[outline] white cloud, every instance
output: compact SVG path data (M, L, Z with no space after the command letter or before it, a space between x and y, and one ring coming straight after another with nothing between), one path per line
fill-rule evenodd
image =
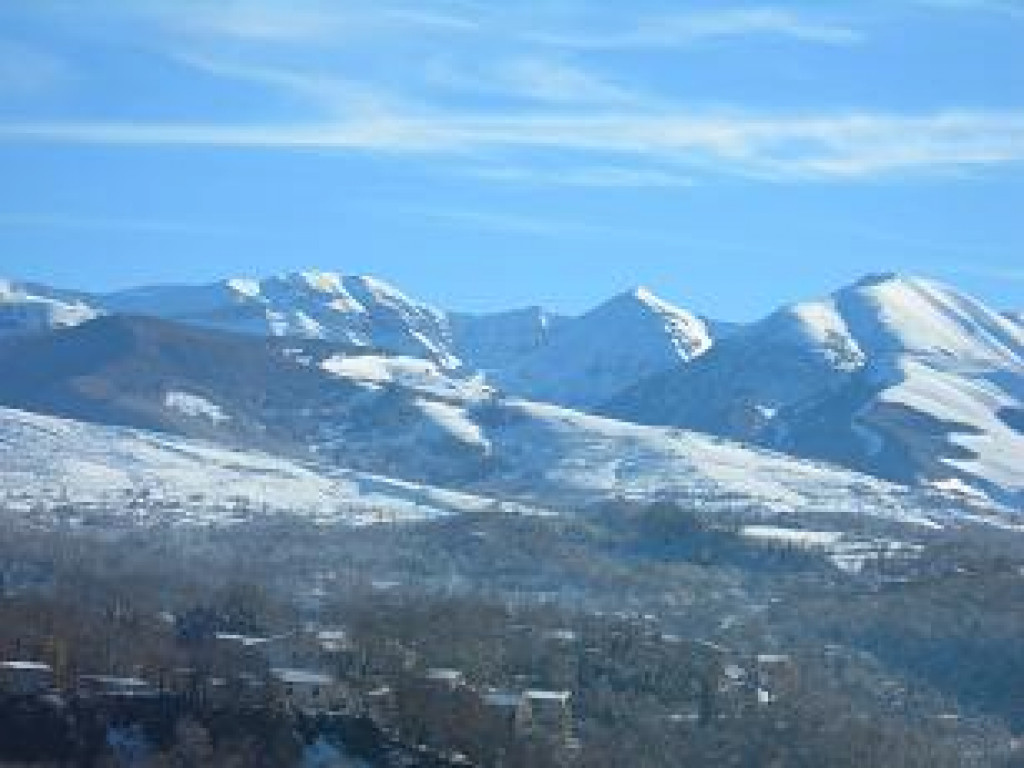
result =
M767 117L745 114L718 116L691 115L678 112L661 114L603 113L582 114L514 113L480 115L455 112L411 114L379 113L323 123L246 125L87 123L0 124L0 141L98 144L206 146L338 150L457 155L480 150L524 151L557 150L602 157L618 156L707 173L726 173L773 180L856 179L883 175L1024 163L1024 112L948 112L919 116L865 113L834 116Z
M674 47L689 44L706 39L755 36L776 36L829 45L847 45L860 42L861 34L851 27L818 21L782 8L761 7L757 8L732 8L709 11L684 13L644 19L638 24L604 32L535 32L528 35L532 40L560 47L591 49L612 49Z

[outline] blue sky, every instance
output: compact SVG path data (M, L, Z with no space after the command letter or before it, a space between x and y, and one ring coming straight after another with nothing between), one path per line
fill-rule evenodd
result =
M634 284L645 284L672 301L721 318L753 319L781 303L826 292L867 272L896 271L936 276L1005 308L1024 308L1024 3L1019 0L866 0L762 3L649 0L449 0L37 0L0 6L0 274L98 289L152 282L191 282L238 274L265 274L310 267L379 275L438 305L479 311L535 303L576 312Z

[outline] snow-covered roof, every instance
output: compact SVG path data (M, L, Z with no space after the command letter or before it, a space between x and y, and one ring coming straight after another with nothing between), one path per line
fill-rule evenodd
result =
M545 633L544 637L549 640L560 642L574 642L577 638L577 634L571 630L559 629L561 630L552 630Z
M427 671L426 676L428 680L437 681L454 682L462 680L464 676L462 672L454 669L440 668L434 668Z
M571 692L567 691L528 690L523 694L526 699L531 702L556 702L564 704L569 702L572 697Z
M764 665L786 664L791 661L791 656L784 654L759 654L757 658L758 663Z
M31 661L6 661L0 663L0 669L12 671L27 671L52 672L50 665L44 663Z
M497 708L517 707L523 702L523 696L519 694L508 691L492 691L484 694L482 698L483 702L486 706Z
M254 636L248 636L240 634L219 632L215 634L217 640L236 643L244 647L254 647L269 643L278 638L270 638Z
M327 686L334 684L334 679L330 676L319 672L301 669L279 668L275 668L270 671L274 678L283 683L290 685Z

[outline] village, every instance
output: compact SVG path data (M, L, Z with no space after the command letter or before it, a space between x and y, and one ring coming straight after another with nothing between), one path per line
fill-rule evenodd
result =
M19 658L17 639L0 663L0 702L7 711L20 702L62 714L86 710L106 724L108 735L132 725L138 734L161 728L150 725L186 713L279 717L300 725L312 742L335 737L344 741L337 746L371 757L385 751L404 753L418 765L573 765L580 754L578 694L572 687L544 688L530 674L500 675L501 681L484 680L457 667L434 667L416 648L391 637L368 643L357 641L345 627L309 624L275 635L247 634L218 628L215 615L203 610L180 617L161 617L174 632L176 644L188 650L194 666L133 666L130 674L94 671L76 674L59 644L49 644L42 655ZM768 709L792 682L793 662L786 654L760 654L741 663L730 652L711 643L689 641L656 631L649 617L618 618L616 628L600 639L648 656L686 656L688 664L675 671L690 696L664 717L668 727L687 729L709 728L726 719L743 717L750 708ZM536 658L537 668L562 681L585 680L613 660L599 641L591 642L580 631L519 625L510 628L510 648L519 639ZM655 663L647 674L656 675L663 665ZM652 691L663 681L651 680Z
M1005 751L1013 735L894 675L874 657L840 641L863 627L849 605L891 594L891 620L913 620L929 603L903 608L901 581L858 576L841 602L820 602L836 577L804 552L699 531L688 536L690 544L718 543L723 557L748 558L775 578L745 599L725 566L637 561L621 572L594 547L576 551L583 524L492 516L423 527L346 529L270 521L235 528L71 529L8 527L0 555L0 765L83 765L161 768L165 765L332 766L342 754L369 766L466 766L610 768L637 764L725 764L757 754L806 754L823 764L855 742L864 765L883 765L891 753L923 755L936 767L945 753ZM982 558L964 576L922 560L916 595L936 578L978 579ZM831 622L836 641L806 643L801 638L815 622ZM488 589L469 589L456 569L491 574ZM677 580L671 590L645 594L648 573L664 585L668 567ZM574 568L571 580L548 568L554 560ZM190 758L161 763L185 749L199 750ZM497 531L514 546L492 547ZM955 562L967 566L971 551L963 550ZM1010 587L1020 579L1013 569L1004 575Z

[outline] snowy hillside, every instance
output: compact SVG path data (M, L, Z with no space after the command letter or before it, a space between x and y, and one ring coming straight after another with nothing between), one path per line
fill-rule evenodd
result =
M713 437L672 428L647 427L588 415L556 406L500 396L485 386L441 385L435 378L375 379L367 375L368 359L345 367L335 360L325 366L350 383L360 381L364 391L332 410L322 410L311 439L323 460L474 493L544 506L571 508L617 498L651 501L664 498L680 499L709 510L759 509L771 513L818 516L878 517L915 524L947 520L951 512L948 504L857 473L736 444Z
M97 311L84 303L70 298L59 298L31 287L0 280L0 336L62 328L77 325L97 316Z
M264 453L226 449L210 443L183 440L151 432L95 425L0 408L0 508L22 512L50 510L67 501L104 508L126 520L129 514L150 515L176 523L199 522L227 522L241 517L243 509L295 513L319 519L358 524L381 521L426 519L448 514L488 509L494 501L366 474L301 464Z
M495 372L495 381L509 392L533 399L584 408L600 404L634 383L698 357L711 347L712 341L704 322L693 315L660 299L643 287L618 296L577 319L565 324L534 352L504 370Z
M962 481L1004 499L1020 499L1024 491L1024 444L1019 415L1024 383L1024 330L971 298L932 281L883 275L861 281L824 299L790 306L722 341L713 351L686 369L650 379L606 405L606 412L644 422L687 426L811 456L820 456L892 478L945 484Z
M372 354L322 342L234 335L145 318L106 317L70 330L27 339L0 352L7 378L0 380L0 400L8 409L7 433L0 432L7 455L1 467L17 476L7 488L33 487L32 472L52 490L67 483L91 492L155 485L179 497L195 493L273 499L274 505L316 505L325 498L351 499L352 472L397 479L379 491L385 496L422 497L421 485L542 508L569 509L618 497L649 501L674 497L713 511L760 510L771 513L881 517L915 522L936 516L934 505L905 490L864 476L675 429L637 426L501 395L479 378L455 377L428 360ZM102 428L45 418L26 422L25 410L108 425ZM294 456L322 467L295 466ZM159 438L140 429L160 430Z
M488 372L504 369L533 353L548 342L552 335L572 321L567 317L548 312L539 306L525 309L489 314L450 313L449 318L457 354L469 370Z

